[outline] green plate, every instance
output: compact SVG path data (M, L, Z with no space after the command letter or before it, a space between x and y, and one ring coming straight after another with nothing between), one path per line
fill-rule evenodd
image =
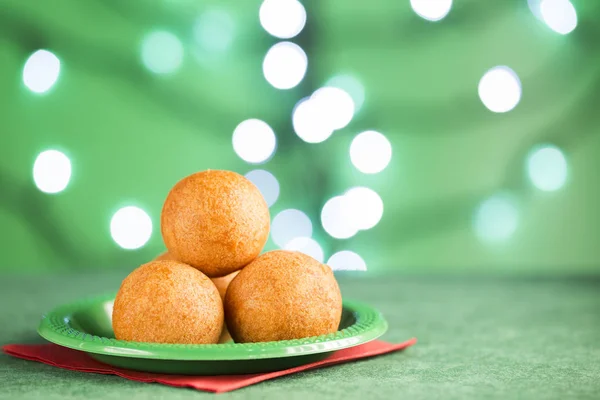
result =
M180 344L163 344L121 341L114 338L111 319L114 294L85 300L59 307L45 315L41 321L37 331L42 337L53 343L89 353L92 357L104 363L123 368L150 372L176 374L209 375L260 373L286 369L324 359L337 350L359 345L380 337L387 329L387 323L379 312L367 305L352 301L344 301L342 317L338 331L331 334L300 339L272 342L239 344L235 343L198 345Z

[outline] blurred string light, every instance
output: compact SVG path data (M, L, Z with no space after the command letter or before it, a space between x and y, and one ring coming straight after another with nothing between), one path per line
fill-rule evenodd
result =
M302 80L306 74L308 63L307 57L304 51L297 45L291 42L279 42L271 47L268 51L263 61L263 71L265 79L274 87L278 89L290 89L298 85Z
M324 254L323 250L317 241L309 237L298 237L293 239L286 244L284 248L285 250L298 251L308 255L322 263L324 260Z
M326 111L316 106L318 105L308 97L300 100L293 109L292 114L292 122L295 133L304 141L308 143L319 143L324 141L330 137L333 132L333 128L329 124L325 123L324 112Z
M351 120L354 114L354 101L348 93L341 89L333 87L323 87L314 92L311 97L300 100L295 107L292 113L292 119L294 130L301 139L308 143L320 143L330 137L334 130L344 128Z
M542 0L539 5L540 9L540 13L544 22L553 30L558 33L564 35L569 33L575 29L577 25L577 15L574 5L568 0Z
M410 0L411 7L416 14L425 19L432 21L438 21L444 18L448 14L451 9L452 5L452 0Z
M498 242L505 241L513 235L518 226L519 216L514 198L506 193L502 193L490 197L480 204L475 213L473 223L476 234L480 240L488 242Z
M343 128L349 124L353 117L355 108L353 99L347 92L342 89L334 87L324 87L315 91L311 97L311 101L315 103L316 107L324 110L325 123L332 127L335 130Z
M345 270L354 271L366 271L367 267L365 261L356 253L348 250L344 250L336 253L331 256L327 262L331 269L335 271Z
M350 156L352 164L360 171L364 173L371 174L378 173L385 169L391 160L392 154L392 148L390 143L384 135L376 131L370 130L358 134L351 143L350 150Z
M345 193L345 197L350 205L350 207L353 211L352 219L358 230L367 230L372 228L378 224L383 215L384 207L382 199L376 192L369 188L365 187L356 187L349 190Z
M352 220L353 212L350 204L344 196L335 196L327 201L323 207L321 213L321 222L324 229L331 237L338 239L347 239L355 235L358 231L357 224Z
M361 108L364 102L365 97L365 93L363 85L354 77L350 75L338 75L333 77L326 82L325 86L331 87L335 87L343 90L351 96L353 100L355 112L358 112Z
M273 219L271 223L271 235L273 242L281 248L285 248L288 243L294 239L300 237L312 237L312 224L309 217L302 211L294 209L287 209L278 213Z
M232 138L234 151L246 162L256 164L266 162L273 154L276 147L276 139L275 134L270 126L262 120L256 119L249 119L242 122L235 128Z
M221 52L227 50L231 45L233 41L235 32L235 24L233 19L228 12L220 9L215 9L203 12L196 22L193 28L194 38L202 50L213 52Z
M149 34L143 39L141 55L144 66L153 73L160 74L168 74L177 71L181 66L183 59L183 46L180 40L172 33L164 31L157 31Z
M354 187L341 196L336 196L327 201L322 209L321 216L321 222L324 229L330 236L339 239L347 239L355 235L360 230L367 230L373 228L381 219L383 215L383 202L378 194L374 191L366 187Z
M41 49L43 50L38 50L29 56L24 65L22 74L23 82L28 89L35 93L43 93L49 90L57 81L60 73L60 59L50 51Z
M364 101L364 88L356 79L348 75L340 75L329 80L326 86L316 91L311 97L300 100L292 111L292 121L295 132L303 140L309 143L319 143L325 141L336 130L347 126ZM324 205L321 215L323 225L330 235L340 238L352 237L360 229L369 229L377 224L383 213L383 204L377 193L367 188L353 188L344 195L335 197ZM267 82L277 89L291 89L301 82L307 72L308 60L302 48L292 42L280 42L270 48L263 61L263 73ZM309 217L300 210L288 209L280 212L273 219L271 225L271 238L279 247L303 252L323 263L324 257L323 250L317 241L312 238L312 224ZM269 34L282 39L289 39L300 33L306 22L306 10L297 0L265 0L262 4L259 13L261 25ZM372 173L384 170L391 158L391 146L385 137L378 132L370 131L359 135L358 145L367 144L367 153L351 148L350 153L357 168ZM254 170L246 176L257 185L270 205L278 198L279 186L275 177L267 171ZM366 270L366 264L357 254L349 251L342 251L330 258L332 269ZM239 125L234 134L234 147L239 156L248 161L247 155L243 155L244 148L253 144L246 139L236 147L236 135ZM267 186L273 187L273 201L269 201ZM373 161L372 157L378 157L380 161Z
M485 106L491 111L497 113L502 113L510 111L519 103L521 96L521 83L516 73L510 68L506 66L497 66L487 71L480 80L478 87L478 93L481 100Z
M71 177L72 169L70 159L63 153L57 150L47 150L40 153L35 160L33 168L33 176L34 182L40 191L51 194L61 192L67 187Z
M541 20L543 19L541 13L540 6L541 0L527 0L528 6L533 15L538 19Z
M279 182L273 174L265 170L257 169L249 172L244 176L251 181L260 191L265 199L266 203L270 207L276 202L279 196L280 190Z
M152 221L146 212L140 208L133 206L128 206L120 209L113 215L110 224L110 230L113 240L122 248L131 250L139 248L145 245L151 237L152 231Z
M567 161L562 151L557 147L550 145L545 145L534 149L530 153L527 160L527 172L530 179L534 186L539 189L545 191L554 191L563 187L567 179Z
M265 0L262 4L259 10L259 19L262 26L268 33L275 37L282 39L289 39L294 37L300 33L304 27L306 22L306 12L304 7L298 0Z

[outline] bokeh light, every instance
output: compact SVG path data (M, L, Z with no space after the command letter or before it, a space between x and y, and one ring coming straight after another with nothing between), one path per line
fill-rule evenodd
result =
M327 262L331 269L335 271L366 271L367 267L365 261L356 253L348 250L345 250L334 253Z
M298 251L308 255L312 257L318 261L322 263L324 260L324 254L323 250L317 241L309 237L297 237L288 242L284 248L285 250Z
M266 170L257 169L249 172L244 176L251 181L259 189L268 205L270 207L276 202L279 196L280 190L280 186L278 181L274 175Z
M476 235L480 240L488 242L500 242L509 239L517 229L519 220L519 215L515 200L508 194L502 193L493 196L481 203L476 210L473 223Z
M217 52L224 51L228 49L233 41L235 32L235 23L230 14L226 11L218 9L204 11L198 19L193 27L194 38L201 48L205 50Z
M33 175L34 183L40 191L51 194L63 191L67 186L71 178L72 168L70 160L65 154L57 150L47 150L40 153L35 160L33 168Z
M149 34L143 39L141 56L144 66L152 72L159 74L165 74L172 73L178 70L182 63L184 50L181 41L172 33L164 31L157 31Z
M298 0L265 0L262 4L259 11L259 19L262 26L269 34L281 39L289 39L299 34L305 26L306 20L306 12L304 7Z
M527 172L530 179L534 186L543 191L554 191L563 187L567 179L567 161L562 151L555 146L549 145L536 148L530 153L527 162Z
M363 86L359 80L352 76L343 74L345 75L338 75L333 77L326 82L325 86L336 87L344 90L352 97L354 104L355 109L355 113L361 109L365 99L365 91Z
M278 213L273 219L271 223L271 237L274 243L283 249L292 240L299 237L312 237L312 224L309 217L302 211L295 209L287 209Z
M355 235L359 231L354 220L354 211L345 196L335 196L327 201L323 207L321 213L321 223L325 231L332 237L338 239L347 239Z
M263 71L265 79L274 87L278 89L290 89L298 85L304 77L307 71L308 61L306 54L299 46L291 42L279 42L271 47L268 51L263 61Z
M575 29L577 25L577 13L572 3L568 0L542 0L540 4L540 13L544 21L550 28L556 32L564 35L569 33Z
M262 163L268 160L274 153L276 146L276 139L275 134L270 126L262 120L256 119L249 119L240 123L235 129L232 138L233 148L240 158L249 163Z
M541 20L543 19L541 13L540 6L541 0L527 0L528 6L533 15L538 19Z
M349 94L343 90L335 87L323 87L314 92L310 98L301 99L296 105L292 113L292 119L294 130L299 137L306 142L311 143L319 143L324 141L330 137L334 130L343 128L350 122L354 114L354 104L353 100Z
M43 93L49 90L57 81L60 73L60 61L56 55L47 50L38 50L30 55L24 65L22 75L23 82L28 89L36 93Z
M113 240L122 248L130 250L139 248L145 245L151 237L152 231L152 222L148 214L140 208L133 206L128 206L120 209L113 215L110 224L110 230Z
M348 202L352 211L351 218L353 223L358 230L365 230L373 228L381 219L383 215L384 207L381 197L372 189L365 187L354 187L347 191L344 195Z
M391 160L392 154L392 148L390 143L384 135L375 131L366 131L357 135L353 140L350 147L350 156L352 164L360 171L364 173L371 174L380 172L385 169Z
M342 89L334 87L324 87L319 89L311 96L311 100L317 109L324 110L322 115L325 120L325 123L335 130L343 128L349 124L353 117L355 108L353 99L347 92Z
M519 78L515 72L510 68L506 66L498 66L489 70L484 74L479 83L478 90L479 96L484 105L492 112L501 113L507 112L511 110L519 103L521 96L521 83Z
M309 98L305 98L300 100L296 105L292 113L292 121L295 133L304 141L308 143L319 143L324 141L332 135L333 129L330 125L325 122L324 114L325 110L319 107L313 99Z
M410 0L411 7L416 14L425 19L432 21L438 21L444 18L448 14L451 9L452 5L452 0Z

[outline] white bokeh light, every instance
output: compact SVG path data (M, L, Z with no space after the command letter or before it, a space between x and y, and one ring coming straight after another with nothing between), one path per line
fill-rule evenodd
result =
M349 124L353 117L355 108L353 99L345 90L334 87L323 87L314 92L311 98L311 100L317 109L323 110L324 123L325 123L335 130L343 128Z
M541 0L527 0L528 6L533 15L538 19L541 20L543 19L541 13L540 6Z
M292 114L292 119L294 130L301 139L308 143L319 143L324 141L330 137L334 130L343 128L350 122L354 114L354 102L350 95L342 89L334 87L324 87L319 89L309 98L301 99L296 105Z
M60 73L60 60L51 52L47 50L38 50L30 55L24 65L22 75L23 82L28 89L36 93L43 93L49 90L57 81Z
M298 0L265 0L262 4L259 11L259 19L262 26L269 34L281 39L289 39L299 34L305 26L306 20L306 12L304 7Z
M350 75L339 75L333 77L326 82L325 86L336 87L342 89L348 93L352 97L354 104L356 113L361 109L365 99L365 91L363 86L359 80L354 77Z
M485 106L492 112L501 113L507 112L513 109L520 101L522 89L520 80L517 74L510 68L506 66L497 66L487 71L480 80L478 87L478 93L481 100Z
M279 182L273 174L265 170L258 169L249 172L244 176L251 181L260 191L269 207L271 207L277 200L279 196L280 190Z
M384 207L382 199L376 192L369 188L365 187L354 187L347 191L344 195L349 203L352 211L351 217L356 228L360 230L365 230L373 228L381 219L383 215Z
M350 147L350 157L353 165L360 171L364 173L371 174L380 172L385 169L391 160L392 154L392 148L390 143L384 135L375 131L366 131L357 135L353 140Z
M257 164L267 161L274 153L276 146L276 137L271 127L263 121L258 119L249 119L240 123L235 129L232 138L233 148L240 158L249 163Z
M350 251L345 250L334 253L327 262L331 269L335 271L366 271L367 267L365 262L357 253Z
M504 241L511 237L517 229L519 220L519 215L516 204L512 196L505 194L499 194L491 197L480 204L475 213L473 222L476 235L482 240L488 242L499 242Z
M527 172L530 179L534 186L543 191L554 191L560 189L566 183L568 171L567 168L567 161L562 151L556 147L551 145L547 145L535 149L529 154L527 162Z
M452 5L452 0L410 0L411 7L416 14L425 19L432 21L438 21L442 19L450 12Z
M71 178L72 168L69 158L62 152L55 150L47 150L40 153L35 160L33 168L33 176L34 182L40 191L51 194L63 191L67 186Z
M353 236L358 232L358 228L355 219L354 211L345 196L335 196L327 201L323 207L321 213L321 223L325 231L332 237L338 239L347 239Z
M308 143L319 143L324 141L330 137L333 132L333 128L327 123L324 117L325 110L319 108L314 100L310 98L306 98L299 101L292 112L292 121L295 133L304 141Z
M224 51L228 49L233 41L235 30L235 25L234 21L229 13L223 10L217 9L204 11L195 23L193 30L194 34L194 38L201 48L205 50L216 52Z
M294 209L286 209L277 214L273 219L271 223L271 236L274 243L283 248L292 240L299 237L312 237L312 224L309 217L302 211Z
M568 0L542 0L540 3L540 13L544 22L553 30L558 33L564 35L569 33L575 29L577 25L577 13L572 3Z
M290 42L279 42L271 47L268 51L263 61L263 71L265 79L274 87L278 89L290 89L296 86L302 81L307 71L308 61L306 54L298 45Z
M156 74L165 74L172 73L178 70L182 63L184 50L181 41L172 33L164 31L157 31L149 34L145 37L142 43L142 48L141 55L144 66Z
M110 224L110 230L113 240L122 248L131 250L139 248L145 245L151 237L152 231L152 222L148 214L140 208L133 206L128 206L120 209L113 215Z
M317 241L309 237L298 237L293 239L286 244L284 248L285 250L298 251L308 255L322 263L324 260L324 254L323 250Z

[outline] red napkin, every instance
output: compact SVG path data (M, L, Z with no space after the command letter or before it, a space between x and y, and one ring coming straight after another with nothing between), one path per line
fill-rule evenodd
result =
M275 372L258 374L211 376L200 376L172 375L140 372L113 367L99 362L89 357L86 353L52 344L30 345L11 344L3 346L3 351L12 356L28 360L40 362L61 368L83 372L116 375L127 379L144 382L154 382L177 387L189 387L199 390L220 393L234 390L274 378L308 370L379 355L404 349L416 343L416 339L414 338L399 344L393 344L377 340L351 348L340 350L324 360L310 364Z

